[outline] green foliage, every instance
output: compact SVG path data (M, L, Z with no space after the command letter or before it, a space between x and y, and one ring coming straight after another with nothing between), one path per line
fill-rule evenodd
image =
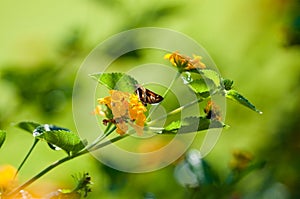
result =
M189 84L189 85L192 90L197 94L198 94L203 97L208 97L210 93L209 94L210 90L209 86L207 86L208 79L206 82L204 79L197 79L193 81Z
M94 78L99 82L99 83L107 87L108 89L113 90L119 90L125 92L133 93L135 90L138 83L135 79L128 75L123 73L97 73L99 74L94 74L90 76Z
M190 83L197 80L206 80L204 81L210 80L214 85L214 89L215 88L217 88L221 86L221 78L219 74L215 71L211 69L192 69L188 70L182 71L179 70L179 73L180 71L183 78L185 80L183 81ZM212 86L213 86L213 85L209 85Z
M172 132L176 131L181 128L182 122L179 120L175 121L173 121L168 125L164 128L165 133L168 132Z
M163 133L185 133L189 133L206 130L210 128L222 128L226 126L225 124L220 121L208 119L204 117L189 117L182 120L183 121L179 120L175 121L172 122L164 128Z
M165 127L162 133L177 133L175 132L184 133L188 133L206 130L210 128L222 128L226 125L219 121L210 119L205 117L189 117L191 118L186 118L182 121L174 121L170 124ZM109 89L114 89L133 93L138 83L135 79L130 76L123 73L101 73L92 75L90 75L94 78L101 84L106 86ZM209 90L205 80L203 78L204 73L209 77L207 81L213 81L215 85L220 83L220 78L217 72L210 70L204 69L201 75L195 73L193 77L183 76L183 80L190 80L190 87L196 92L194 93L202 94L207 96Z
M68 153L69 155L77 153L79 151L84 148L87 143L85 141L81 141L80 138L69 130L65 128L47 124L43 125L30 121L24 121L16 124L16 126L30 133L37 139L44 140L48 143L49 147L55 150L62 149Z
M233 81L228 79L223 79L216 71L208 69L200 69L196 70L194 69L189 72L183 72L183 76L182 78L190 87L196 94L200 94L200 96L205 98L209 97L209 94L213 95L213 94L217 93L221 94L224 93L227 98L239 103L239 104L243 105L260 114L262 114L262 112L255 107L250 101L235 90L232 90ZM197 73L201 74L201 76L197 75L191 75L190 72L193 73Z
M209 69L201 69L203 70L199 70L199 73L202 75L206 78L212 80L212 82L214 82L216 88L220 87L221 85L221 79L220 74L213 70Z
M29 121L22 121L24 122L20 122L16 124L16 126L32 134L37 127L42 125L35 122Z
M68 131L60 130L53 130L51 131L45 131L39 135L36 136L37 139L41 139L44 140L50 144L60 148L67 152L69 155L73 155L85 147L86 143L85 143L82 141L80 139L77 135L72 133Z
M210 99L213 95L224 95L228 98L233 100L255 111L261 113L248 100L236 91L232 89L233 81L227 79L223 79L216 71L207 68L203 69L187 69L186 66L193 63L179 61L178 64L183 63L179 69L177 77L181 76L183 83L188 85L191 89L199 98L196 100L186 104L171 111L164 116L168 117L177 113L194 104L202 105L199 103L205 100L210 101L205 109L205 116L201 116L187 117L180 120L173 119L171 123L161 128L161 133L166 134L181 134L197 132L207 130L211 128L223 128L227 126L221 120L221 113ZM38 140L46 141L51 148L56 150L61 148L69 155L59 161L54 165L58 165L70 159L86 153L90 150L96 150L106 145L107 142L101 142L104 138L117 129L119 122L128 126L127 121L122 118L115 118L112 111L108 111L106 116L109 124L104 135L96 139L93 143L89 145L68 129L49 124L40 124L33 122L21 122L17 124L18 127L32 134L35 139L35 142L19 168L21 168L35 146ZM184 164L192 174L197 185L212 185L217 187L221 185L219 177L209 164L200 157L196 162L192 157L188 156ZM139 84L134 78L124 73L97 73L90 76L110 90L117 90L134 94L135 91ZM67 190L55 192L50 198L80 198L81 192L85 197L90 190L90 177L85 173L78 181L76 188L72 191ZM259 166L254 165L242 171L233 170L228 177L227 184L232 184L238 181L246 174ZM114 142L121 139L126 136L112 138L109 143ZM42 172L42 175L55 167L51 165ZM144 91L145 98L148 99L152 93ZM113 124L114 128L110 128Z
M214 92L219 86L220 88L220 77L218 73L214 71L209 69L204 69L200 70L192 69L194 70L187 71L183 71L181 74L183 81L183 83L187 84L192 90L194 92L197 94L201 97L206 98L210 96L210 92Z
M271 123L275 125L270 128L262 128L259 121L254 124L240 125L238 129L242 132L244 139L235 138L238 145L253 149L262 157L270 159L271 165L264 171L270 173L264 181L265 183L256 190L262 194L258 196L251 189L251 185L266 177L260 174L253 173L253 178L235 187L234 194L229 197L225 194L218 197L214 197L218 192L225 193L220 190L213 189L203 198L268 198L262 190L280 195L280 189L271 190L270 183L278 180L281 187L287 187L290 198L299 198L299 162L296 157L298 153L299 117L297 116L299 109L295 110L290 101L297 101L295 96L299 95L298 81L295 88L289 88L298 71L299 49L295 48L286 49L300 43L299 24L299 1L262 1L238 3L233 1L225 2L221 7L217 1L202 1L198 3L151 1L137 3L118 0L93 0L77 3L61 5L75 9L68 9L64 14L68 15L77 14L76 8L92 7L91 18L110 18L109 28L106 23L102 23L103 28L98 33L99 25L86 24L77 17L73 17L74 21L59 21L64 29L78 25L86 35L89 39L88 48L111 33L135 27L155 26L165 24L185 27L185 33L199 37L204 41L209 38L209 49L217 46L218 50L212 53L218 64L222 65L222 71L233 72L239 83L241 79L253 82L249 89L254 90L260 83L262 88L268 92L260 91L256 93L265 96L255 99L256 94L252 92L252 97L245 96L241 104L238 99L234 102L247 107L247 100L259 107L256 103L264 103L267 114L262 119L264 123ZM49 70L44 71L49 73L49 77L40 77L32 76L22 83L9 90L12 92L16 91L15 100L10 105L21 101L14 111L9 111L11 115L1 114L1 124L5 125L18 118L30 114L36 119L40 116L34 106L45 112L45 116L56 111L59 106L63 104L64 99L49 91L52 90L50 81L59 84L69 86L69 82L62 78L58 78ZM51 27L51 21L55 24L56 17L49 16L46 23L42 23L32 20L33 24L41 24L37 32L47 32L42 38L37 37L34 42L18 29L11 31L26 36L17 38L15 34L2 34L8 35L7 39L16 43L12 49L3 48L2 58L6 59L6 55L10 52L14 53L8 59L32 63L34 55L39 59L44 59L43 54L49 52L55 43L55 37L60 36L47 31L43 31L43 24L48 24L44 27ZM141 182L130 179L124 183L130 185L117 193L111 193L110 189L105 190L107 181L101 170L100 190L95 196L95 198L128 198L133 193L152 191L157 187L162 187L160 191L156 192L157 198L169 198L160 195L167 194L176 196L170 198L189 198L179 194L186 193L186 189L176 189L168 176L162 180L162 175L153 181L143 178L148 175L143 173ZM67 35L65 44L67 52L60 48L67 56L72 55L74 60L73 50L80 48L80 34L74 31L74 35ZM232 140L224 134L220 159L216 158L211 162L211 166L220 167L226 158L225 151L234 147L236 143L228 145ZM209 97L209 93L204 90L212 87L202 84L200 79L190 83L190 88L201 97L205 98ZM10 13L6 20L15 21L23 12L11 12L8 8L3 14ZM27 71L28 76L35 71L23 64L21 67L13 67L12 71L18 74L20 70ZM121 44L125 46L134 46L139 44L135 40L127 42L116 41L115 45L116 49ZM243 116L242 114L228 120L242 124ZM230 82L222 79L225 91L233 89ZM221 37L211 40L211 35L216 32L221 32L227 37ZM58 120L62 124L70 119L63 120L60 113L50 121ZM8 23L9 27L2 26L4 33L14 27L14 23ZM274 36L279 34L286 38L287 46L283 47L282 39ZM69 66L65 61L55 57L58 63L62 63L63 69ZM256 10L259 17L247 17L252 10ZM222 20L219 26L215 26L213 21L221 16ZM142 52L137 55L130 57L143 61ZM10 154L1 154L2 160L11 159ZM180 128L182 122L178 121L171 129ZM75 67L69 67L70 71L63 71L67 77ZM289 115L284 111L288 109L293 109L295 113ZM43 12L42 8L31 6L34 10ZM291 119L296 121L292 130L290 122ZM217 8L226 8L219 12L211 11ZM23 140L18 137L13 147ZM246 195L240 195L239 191L244 188ZM22 95L31 100L25 100L20 98L21 89ZM195 19L199 22L201 28L196 28ZM271 114L274 107L278 108L276 114ZM207 187L202 186L198 190L207 191ZM228 60L232 61L232 57L236 66L229 64ZM219 153L218 146L211 155ZM278 99L285 97L278 107ZM32 29L31 37L35 35L36 30ZM134 51L123 56L135 55ZM94 5L95 1L100 5L99 9ZM246 73L251 71L251 75L243 77ZM197 198L197 194L190 196L194 199ZM279 78L281 83L273 83ZM247 91L237 91L246 95ZM278 10L284 12L277 16ZM180 16L184 16L184 20L179 20ZM253 134L253 130L262 132ZM72 66L79 66L76 61ZM41 84L41 88L33 84ZM49 6L56 6L52 2ZM257 45L252 46L254 40ZM115 67L122 67L121 63ZM257 70L261 74L254 74ZM45 117L40 121L47 121ZM3 91L3 100L6 95ZM54 56L52 51L49 56ZM253 106L248 107L253 111ZM243 24L239 18L243 18ZM224 172L219 176L225 176ZM79 56L80 61L84 58ZM14 85L13 81L7 80ZM235 134L233 128L231 133ZM214 17L210 18L213 12ZM280 126L280 122L285 124ZM127 197L124 193L128 192ZM31 16L36 19L35 15Z
M225 92L225 95L227 98L239 103L239 104L243 105L260 114L262 114L262 112L255 107L251 102L239 93L237 91L233 90L230 90Z
M0 148L1 148L6 138L6 132L2 130L0 130Z
M65 57L69 57L80 56L84 48L85 43L84 36L84 35L80 27L75 27L68 31L67 34L62 41L60 46L59 47L59 51L61 55Z
M221 78L219 74L215 71L210 69L201 69L197 70L193 69L189 71L183 71L179 70L182 74L183 83L188 84L191 89L203 99L208 98L212 95L225 93L226 97L246 106L259 113L262 113L244 97L234 90L231 90L233 83L233 81L226 79ZM170 124L164 127L162 133L190 133L192 132L206 130L210 128L224 128L226 125L220 121L219 121L214 118L203 117L199 116L198 118L196 117L186 118L181 121L174 121ZM130 76L123 73L100 73L91 75L94 78L101 84L106 86L109 89L114 89L133 93L138 83L135 79Z
M10 83L14 86L19 100L21 105L26 104L33 104L37 106L41 112L49 116L58 112L63 107L66 100L71 99L72 95L72 88L73 82L71 78L67 77L63 77L57 74L62 74L62 67L54 61L40 63L35 66L31 66L30 70L24 70L22 66L12 66L8 67L2 71L1 76L2 79Z

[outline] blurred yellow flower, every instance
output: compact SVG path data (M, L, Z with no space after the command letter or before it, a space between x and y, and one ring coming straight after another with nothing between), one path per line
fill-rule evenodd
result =
M13 190L17 185L17 180L15 179L15 175L17 171L13 166L9 165L4 165L0 166L0 198L3 199L37 199L41 197L34 197L28 192L24 190L22 190L18 193L15 195L11 196L7 196L6 194Z
M14 177L16 173L16 169L13 167L9 165L2 165L4 166L0 166L0 188L1 190L5 189L4 190L14 185L15 182Z
M107 121L113 123L117 126L116 132L121 135L126 133L128 129L128 123L133 127L138 134L142 134L144 125L146 118L145 114L144 114L147 110L144 105L140 102L138 97L136 94L132 94L125 92L114 90L110 90L110 96L104 98L98 99L98 103L103 105L103 104L107 106L112 112L113 118L107 118L110 120L105 120L105 124ZM96 107L95 113L100 115L104 111L99 111L99 107Z
M202 62L201 61L202 57L200 56L193 55L193 58L192 58L188 56L182 55L177 52L173 52L173 53L164 55L164 58L169 60L172 64L180 69L188 70L197 69L202 69L206 68L206 65Z
M253 159L253 155L251 153L244 151L239 150L235 150L234 152L233 150L233 157L230 163L230 168L234 170L241 171L249 166L251 162Z
M50 187L55 187L51 184L46 184L41 185L37 188L34 189L34 191L22 190L18 191L17 193L13 194L14 190L18 185L17 181L15 177L17 171L13 166L7 165L4 165L0 166L0 199L77 199L81 198L82 192L80 191L86 191L85 189L90 183L90 181L88 182L83 186L77 189L73 191L66 192L64 193L59 190L59 191L52 192L48 194L50 189L53 189ZM90 192L88 189L85 193Z

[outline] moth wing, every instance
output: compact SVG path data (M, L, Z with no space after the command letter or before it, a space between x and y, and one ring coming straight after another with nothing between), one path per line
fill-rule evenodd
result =
M140 87L137 88L136 91L135 91L138 96L139 99L143 104L145 107L147 104L147 102L146 89L140 86Z
M146 90L146 102L150 104L156 104L162 101L163 99L163 97L147 89Z

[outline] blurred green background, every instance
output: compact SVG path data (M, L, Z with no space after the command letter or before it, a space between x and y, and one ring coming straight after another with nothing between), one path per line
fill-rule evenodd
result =
M300 198L299 183L300 153L300 92L299 88L300 78L300 0L251 0L241 1L235 0L219 1L215 0L183 1L176 0L168 1L153 0L149 1L95 0L77 1L65 0L61 1L37 0L20 1L12 0L1 0L0 7L0 88L1 92L0 105L0 128L8 131L7 139L0 152L0 165L9 164L17 167L32 143L32 137L12 126L12 123L24 120L32 120L41 123L53 123L76 131L72 116L72 88L77 70L91 50L98 44L112 35L128 29L147 26L169 28L183 33L193 38L205 48L215 62L223 77L234 80L236 88L265 113L259 115L235 103L227 102L226 123L230 125L229 129L224 130L217 144L210 154L205 158L223 179L229 171L229 164L234 150L243 150L252 153L256 160L266 161L266 166L245 176L224 198ZM178 184L173 176L174 165L155 172L144 174L130 174L118 172L100 165L91 157L86 155L65 164L46 175L29 188L37 192L53 191L58 188L69 188L74 184L70 175L80 172L89 172L94 183L89 198L190 198L189 190ZM23 169L19 180L22 182L35 174L51 162L63 156L63 152L54 152L49 150L46 144L40 144ZM136 59L141 60L146 56L134 54L128 58L134 65Z

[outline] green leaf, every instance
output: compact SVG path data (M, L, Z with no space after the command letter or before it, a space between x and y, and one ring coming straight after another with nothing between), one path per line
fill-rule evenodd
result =
M174 121L164 128L164 131L171 131L178 130L181 126L181 121L179 120L175 121Z
M190 88L196 93L198 93L201 94L199 93L209 92L209 89L207 85L205 80L203 79L198 79L196 80L195 80L189 84Z
M213 81L216 87L220 87L221 85L221 78L219 74L219 73L216 72L216 71L209 69L202 69L204 70L200 70L200 75L201 73L204 77L209 79Z
M227 98L237 102L249 108L254 111L255 111L260 114L261 114L263 113L259 110L247 99L235 90L228 90L230 91L226 91L226 96Z
M50 144L55 145L55 146L60 148L67 152L70 156L70 154L75 154L85 147L85 144L80 139L77 135L71 132L62 130L54 130L52 131L44 131L43 133L36 136L37 139L41 139L44 140Z
M192 133L194 132L206 130L212 128L222 128L226 126L225 124L219 121L208 119L204 117L190 117L183 119L183 121L177 120L178 121L174 121L165 127L162 133L168 134L171 133Z
M66 128L57 126L56 125L48 124L45 124L41 125L35 128L33 132L32 133L34 137L36 137L42 134L47 131L54 131L61 130L65 131L70 132L70 130Z
M184 84L188 85L192 90L194 92L202 97L206 98L207 97L210 95L210 91L214 90L220 85L215 85L215 83L213 80L206 77L202 74L201 74L194 72L185 72L181 74L181 78L183 79Z
M41 124L36 123L31 121L22 121L24 122L20 122L16 124L16 126L32 134L33 132L37 127L41 125Z
M136 85L138 85L138 83L135 79L128 75L123 73L98 73L96 74L92 74L91 77L95 78L99 83L105 86L110 90L119 90L125 92L133 93L136 89Z
M6 138L6 132L2 130L0 130L0 149L3 144Z

